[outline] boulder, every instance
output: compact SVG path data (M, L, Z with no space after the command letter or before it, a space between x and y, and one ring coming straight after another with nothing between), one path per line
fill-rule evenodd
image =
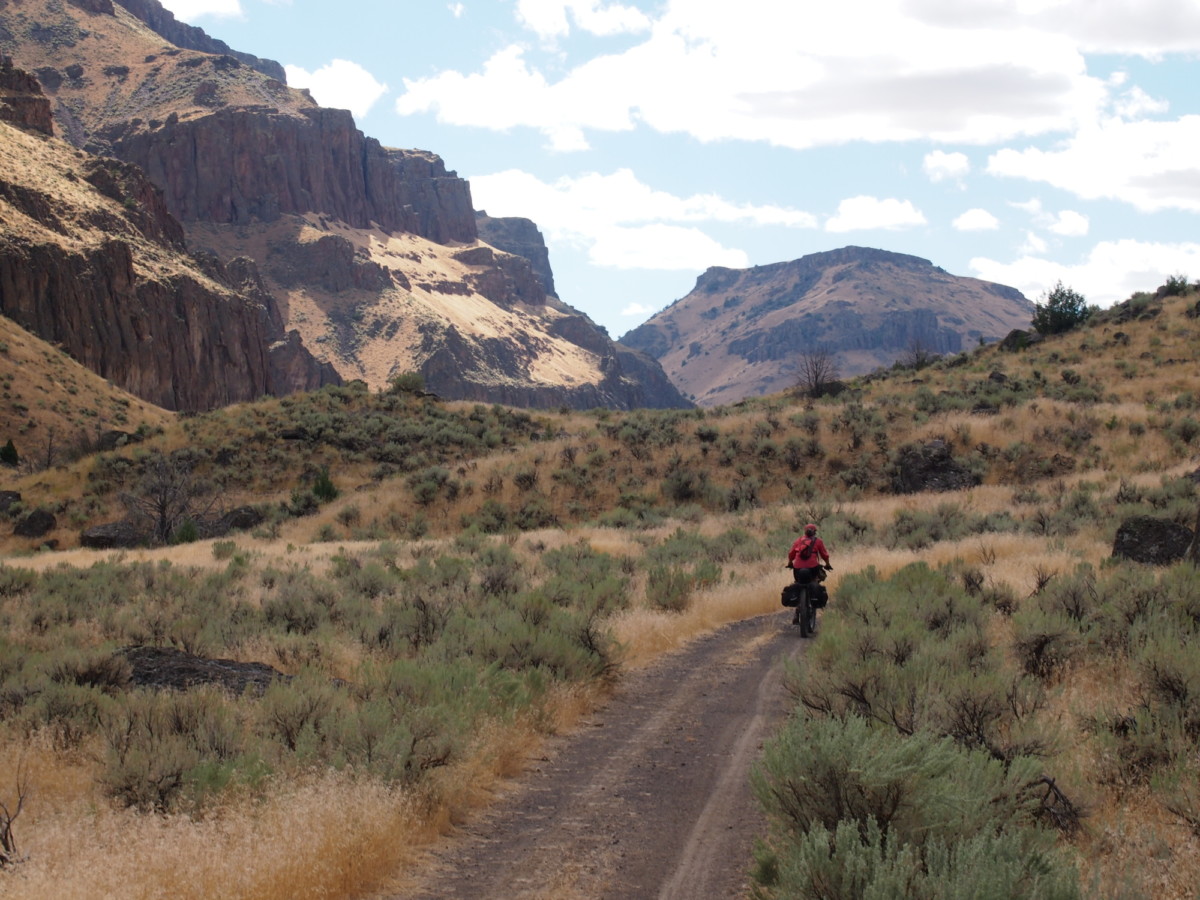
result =
M1038 332L1019 329L1014 329L1000 342L999 346L1001 350L1012 352L1018 351L1043 340L1043 336Z
M139 546L147 542L148 537L133 520L124 519L100 524L87 529L80 535L80 545L87 548L100 549L125 549Z
M42 537L54 529L57 525L56 517L48 510L39 508L30 511L19 518L15 524L13 534L21 537L38 538Z
M205 530L213 536L220 536L234 530L246 530L259 526L264 520L266 516L258 509L251 506L242 506L227 511Z
M963 489L979 484L980 478L952 456L950 449L943 441L937 440L922 446L910 445L901 448L891 471L892 490L897 493L913 493L923 491L947 491Z
M1114 542L1112 556L1152 565L1168 565L1183 559L1193 539L1192 530L1169 519L1150 516L1135 516L1123 521L1118 529Z
M0 514L7 515L14 505L18 504L22 501L21 493L14 491L4 490L0 492Z
M200 657L173 648L140 646L123 649L119 654L130 666L132 684L142 687L182 690L214 683L237 695L248 692L260 696L273 680L281 679L287 680L288 676L263 663L248 662Z

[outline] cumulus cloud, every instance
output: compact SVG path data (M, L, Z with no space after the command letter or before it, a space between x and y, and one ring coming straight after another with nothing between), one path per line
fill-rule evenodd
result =
M810 213L785 207L734 203L714 194L698 194L682 197L648 187L626 168L608 174L590 173L549 183L518 169L470 178L475 205L494 215L517 215L533 219L551 237L586 249L592 263L619 268L674 269L702 269L711 265L746 266L748 258L743 251L726 248L705 234L698 226L708 223L721 223L815 228L816 220Z
M983 208L973 208L966 211L952 221L952 227L960 231L980 231L995 230L999 228L999 220L992 214Z
M242 12L239 0L167 0L162 4L180 20L189 23L206 16L226 18L240 16Z
M1040 255L1045 253L1048 248L1047 242L1033 231L1027 231L1025 234L1025 239L1018 252L1027 255Z
M928 153L923 159L923 170L932 182L938 182L948 180L959 181L967 175L970 170L970 164L967 156L959 152L949 153L939 150Z
M479 73L470 75L448 72L428 79L404 80L405 92L396 102L396 111L403 115L421 112L434 112L441 123L504 130L516 126L526 126L540 130L547 138L552 149L563 151L588 149L582 126L611 131L629 131L634 125L628 106L620 101L606 86L609 76L600 62L582 66L556 85L551 85L542 74L527 64L524 47L511 45L494 54Z
M463 3L459 2L453 2L448 5L448 8L454 18L461 18L465 12L465 7Z
M1098 242L1079 263L1063 263L1027 256L1005 263L983 257L972 259L969 267L980 278L1016 287L1031 299L1039 297L1060 281L1083 294L1089 303L1105 307L1125 299L1136 291L1152 290L1174 274L1200 272L1200 242L1155 243L1130 240Z
M826 221L825 230L829 232L843 232L880 229L895 230L927 223L924 216L909 200L902 201L894 198L880 199L870 196L859 196L842 200L839 205L837 214Z
M655 308L651 307L635 302L628 305L620 311L620 315L626 317L634 317L645 318L656 312Z
M1078 237L1087 235L1091 223L1087 215L1071 210L1065 210L1058 213L1047 226L1050 231L1061 236Z
M603 3L596 0L518 0L517 15L519 21L546 40L566 36L570 31L570 19L580 30L599 36L608 36L645 31L650 27L650 19L638 8L618 3Z
M1043 182L1086 199L1113 199L1128 202L1145 213L1169 209L1200 211L1200 159L1193 149L1200 144L1200 115L1188 115L1173 121L1146 120L1133 122L1111 119L1081 131L1049 151L1032 147L1021 150L1005 148L989 156L987 170L990 174Z
M653 22L641 20L626 7L589 0L522 0L519 9L523 23L545 38L566 35L572 23L595 34L644 31L645 37L633 45L565 69L557 56L544 70L525 58L525 49L515 44L498 50L477 72L447 71L407 82L397 109L402 114L432 112L443 122L501 129L523 126L541 130L560 147L554 128L571 128L570 147L586 147L582 132L628 130L636 122L663 133L683 133L703 141L740 139L799 149L858 140L877 142L922 139L977 144L1070 129L1095 117L1108 101L1113 85L1089 75L1079 47L1060 33L1031 30L1019 19L1004 20L995 29L979 27L978 16L969 21L933 21L912 14L910 0L871 0L865 4L784 4L762 0L717 5L706 0L669 0Z
M290 65L284 67L290 85L299 88L308 88L317 102L322 106L340 109L349 109L356 118L364 117L377 100L388 90L387 85L379 82L366 70L355 62L337 59L311 73L298 66Z

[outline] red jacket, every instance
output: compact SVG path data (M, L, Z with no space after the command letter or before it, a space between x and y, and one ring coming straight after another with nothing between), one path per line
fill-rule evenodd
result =
M814 568L820 565L822 560L827 564L829 563L829 556L823 541L818 537L809 537L803 534L793 545L788 554L788 562L793 569ZM812 552L806 560L799 557L801 553L811 541Z

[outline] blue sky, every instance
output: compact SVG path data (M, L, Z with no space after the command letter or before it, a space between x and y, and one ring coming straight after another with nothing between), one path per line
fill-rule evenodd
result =
M668 0L624 3L586 0L163 0L168 9L238 49L282 62L293 86L308 87L321 105L351 109L361 130L388 146L431 150L471 183L474 205L492 215L530 217L546 236L559 295L618 337L687 292L706 267L765 265L851 244L920 255L950 272L1009 284L1036 300L1060 279L1103 307L1179 274L1200 280L1200 4L1197 0L848 0Z

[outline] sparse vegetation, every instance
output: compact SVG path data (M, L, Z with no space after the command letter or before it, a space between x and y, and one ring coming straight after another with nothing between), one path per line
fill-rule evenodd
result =
M360 809L359 818L328 817L341 845L361 848L366 886L434 821L472 802L473 784L512 770L520 747L569 720L570 700L715 619L777 609L781 554L806 521L818 520L838 562L820 636L789 681L803 711L767 755L759 785L776 822L757 869L762 891L805 897L806 884L860 871L846 891L903 884L973 886L975 876L1038 885L1020 896L1184 895L1197 878L1195 669L1186 650L1198 620L1193 571L1108 564L1117 524L1137 514L1194 526L1198 338L1189 292L1140 295L1014 353L992 346L925 365L919 385L900 370L853 381L839 395L769 397L705 411L531 413L355 384L149 425L137 440L20 477L21 510L45 509L58 518L61 553L28 555L32 541L10 536L0 576L0 747L37 746L20 826L22 884L46 886L48 858L69 848L83 862L104 857L101 828L145 822L182 846L215 841L232 866L275 871L288 896L316 896L327 882L308 869L304 888L283 875L287 829L263 817L309 816L313 846L332 839L312 804ZM226 506L253 504L268 514L254 532L113 556L72 550L80 528L124 515L121 497L146 490L154 461L175 459ZM265 692L234 696L211 688L167 696L132 687L118 649L135 644L271 665L284 675ZM848 782L850 770L881 776L902 770L908 817L883 823L877 811L829 819L829 796L804 794L804 810L780 799L815 766L860 798L876 797L890 782ZM896 493L903 452L934 447L979 482L973 488ZM953 786L996 815L955 819L956 840L930 811ZM264 840L253 866L207 827ZM166 530L179 541L201 516L194 510ZM796 760L798 745L826 748Z

